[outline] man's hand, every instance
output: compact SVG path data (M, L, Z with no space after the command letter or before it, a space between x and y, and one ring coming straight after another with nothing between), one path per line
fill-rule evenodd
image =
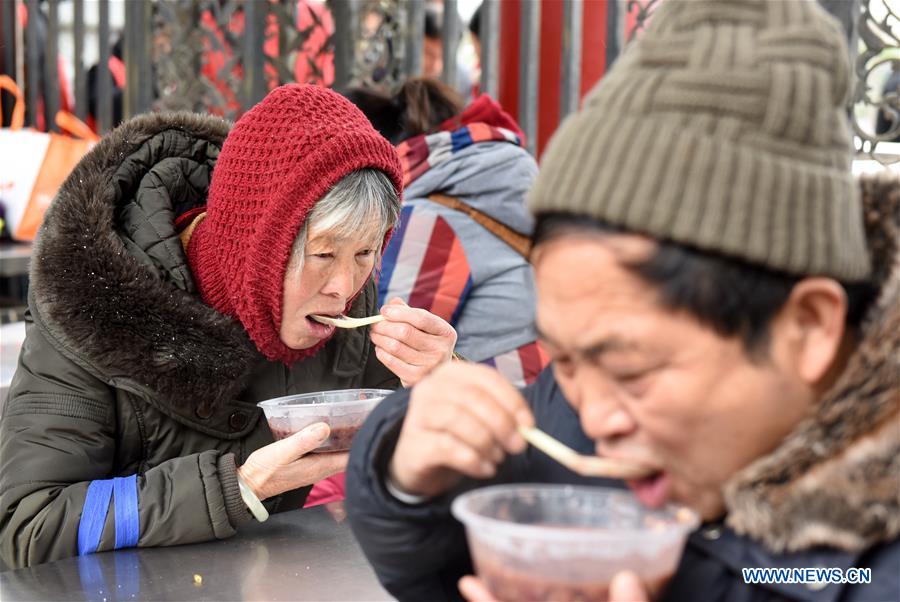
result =
M609 602L648 602L650 598L646 589L638 576L631 572L620 572L614 576L610 586L610 593Z
M380 313L387 319L370 327L370 337L375 348L377 358L389 369L400 378L403 386L413 386L438 366L450 360L457 340L457 333L448 323L439 317L423 309L411 308L398 298L394 298L382 308Z
M346 469L349 453L309 453L327 439L330 433L328 425L324 423L315 423L290 436L265 446L252 453L244 464L237 469L238 473L260 500L263 500L314 483Z
M610 585L608 602L648 602L649 598L647 592L639 579L633 572L623 572L616 574ZM500 602L491 593L480 578L472 576L465 576L459 582L459 589L464 598L469 602Z
M395 486L410 494L431 497L447 491L464 475L481 479L490 478L507 455L523 452L527 444L517 431L517 426L532 426L534 421L530 409L519 392L495 370L483 365L463 363L446 363L413 389L408 410L390 466L390 477Z
M474 576L466 576L461 578L458 584L459 589L463 597L469 602L499 602L490 592L482 580Z

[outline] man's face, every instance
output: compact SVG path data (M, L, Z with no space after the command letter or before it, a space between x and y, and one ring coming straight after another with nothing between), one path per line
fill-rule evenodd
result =
M321 324L309 318L310 314L325 315L337 315L342 314L348 302L363 286L371 274L375 264L377 249L384 234L373 227L362 233L358 239L338 239L329 231L322 232L312 224L309 230L302 270L292 260L285 273L280 338L284 344L293 349L305 349L311 347L332 334L335 327Z
M659 303L655 289L622 264L649 257L656 245L647 239L632 235L570 234L540 244L533 255L538 293L537 324L548 352L553 356L555 374L566 397L579 414L583 429L595 442L598 455L640 462L657 471L652 477L628 484L645 505L656 507L670 500L692 506L708 521L723 514L722 486L736 471L770 451L796 426L815 397L790 368L790 358L776 357L751 360L738 337L724 338L686 313L665 308Z

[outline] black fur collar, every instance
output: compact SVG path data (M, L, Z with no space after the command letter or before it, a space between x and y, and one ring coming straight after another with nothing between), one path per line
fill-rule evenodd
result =
M134 118L107 136L84 158L64 183L46 216L33 250L30 299L31 314L60 351L102 379L118 387L142 390L169 404L214 405L239 393L260 357L239 323L210 309L184 286L175 286L165 270L154 270L146 257L140 262L122 234L133 226L126 214L138 182L152 165L142 164L149 145L170 158L209 147L211 165L229 130L229 123L217 118L186 114L153 114Z

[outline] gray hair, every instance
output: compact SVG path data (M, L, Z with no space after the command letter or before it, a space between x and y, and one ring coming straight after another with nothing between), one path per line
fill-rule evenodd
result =
M318 201L310 212L293 245L288 265L290 269L302 270L308 233L311 225L317 229L328 231L340 240L359 237L372 221L379 224L376 254L376 258L380 259L382 251L383 235L398 223L400 210L400 199L389 177L381 170L367 168L351 172L339 181Z

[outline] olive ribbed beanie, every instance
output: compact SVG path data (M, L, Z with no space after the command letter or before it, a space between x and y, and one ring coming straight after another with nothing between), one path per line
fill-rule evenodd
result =
M826 275L848 282L862 280L870 273L858 190L851 175L851 135L845 108L851 84L849 55L841 26L813 0L664 0L648 28L585 99L583 108L565 121L550 142L528 200L534 214L557 211L588 215L625 229L735 257L776 270L802 275Z

